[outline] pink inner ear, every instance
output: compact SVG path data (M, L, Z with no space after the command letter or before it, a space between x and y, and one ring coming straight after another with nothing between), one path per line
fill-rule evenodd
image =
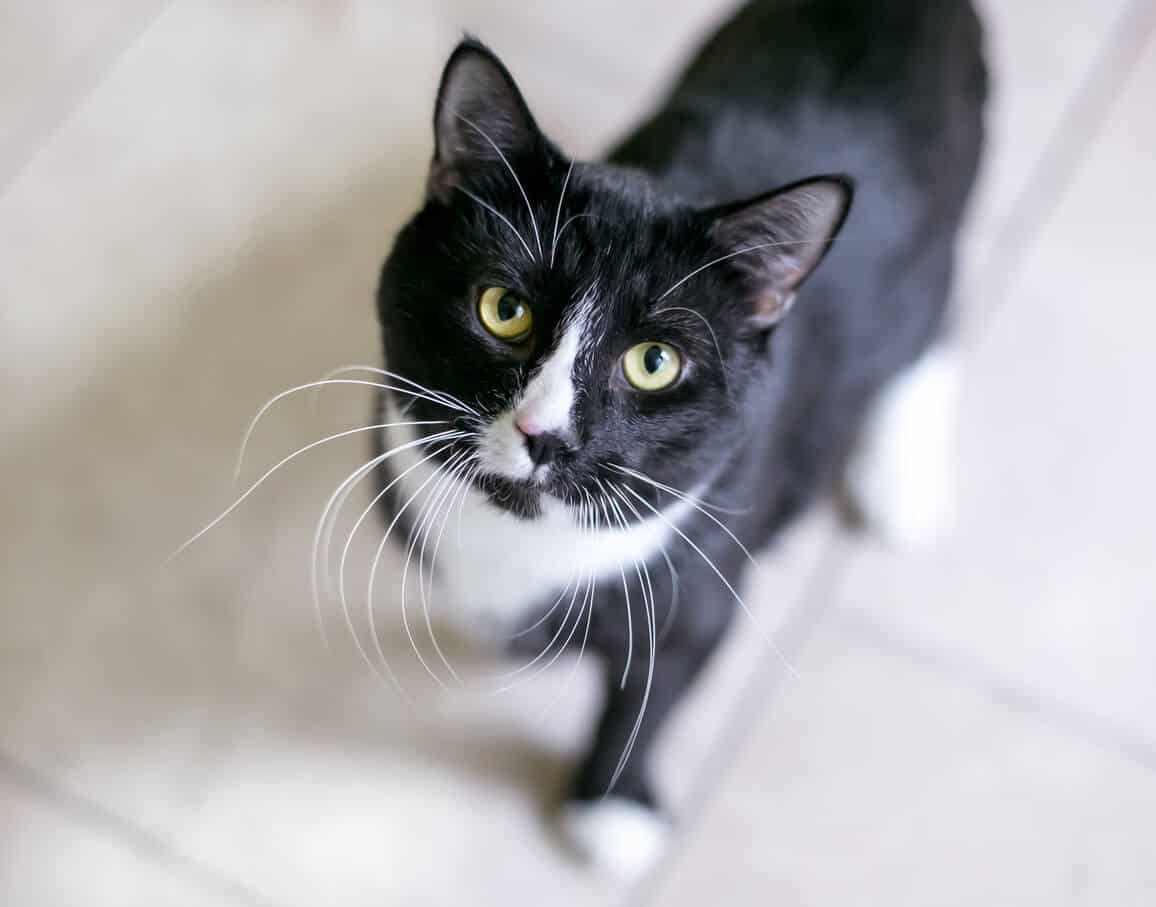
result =
M791 290L766 287L760 291L755 298L755 310L752 320L760 326L769 327L779 322L789 311L795 299L796 294Z

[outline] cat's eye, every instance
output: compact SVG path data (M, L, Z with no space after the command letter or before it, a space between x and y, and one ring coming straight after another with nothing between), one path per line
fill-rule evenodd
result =
M507 288L491 287L484 290L480 297L478 305L478 316L484 328L492 335L508 343L515 343L528 338L532 328L532 313L527 303Z
M632 346L623 356L622 361L623 372L629 383L636 389L649 392L662 390L672 385L680 376L682 369L681 358L676 350L668 344L651 341Z

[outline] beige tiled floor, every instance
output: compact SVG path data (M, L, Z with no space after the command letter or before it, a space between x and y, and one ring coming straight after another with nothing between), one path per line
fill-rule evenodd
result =
M465 27L505 52L542 120L570 149L593 154L648 106L696 34L732 3L534 4L456 0L254 6L124 0L77 19L60 4L28 5L0 35L24 90L5 80L0 169L0 377L6 412L0 443L0 904L119 904L670 903L781 903L1142 904L1154 888L1156 749L1150 559L1153 436L1147 417L1150 276L1156 60L1145 3L986 3L998 80L991 156L967 249L963 296L971 378L964 415L962 516L957 532L936 551L904 558L836 534L830 513L814 514L758 572L751 594L803 673L792 683L741 632L668 734L659 762L663 786L684 815L685 839L652 886L639 894L580 872L559 854L543 818L590 721L592 676L556 671L502 699L436 695L422 688L416 663L401 666L419 701L412 711L373 678L330 613L331 652L321 647L308 600L306 560L319 505L362 453L355 444L298 463L173 565L155 565L222 502L235 443L252 409L278 389L375 355L370 293L389 234L415 204L428 145L428 107L442 56ZM318 413L303 399L274 413L254 440L248 474L313 438L364 419L364 399L333 391Z

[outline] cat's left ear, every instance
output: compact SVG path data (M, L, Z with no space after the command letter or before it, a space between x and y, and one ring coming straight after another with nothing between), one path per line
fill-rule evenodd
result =
M469 170L514 158L540 147L541 135L511 75L495 54L478 41L468 38L458 45L447 62L443 72L434 113L435 148L428 181L429 193L445 201Z
M757 328L768 328L781 321L793 303L798 289L825 256L846 218L853 196L853 184L849 177L833 175L804 180L751 200L714 209L707 214L713 218L712 239L745 281L752 306L751 321Z

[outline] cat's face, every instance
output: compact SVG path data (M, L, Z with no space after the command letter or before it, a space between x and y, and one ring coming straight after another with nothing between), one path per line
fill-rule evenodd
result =
M427 434L458 426L470 434L449 446L441 459L468 450L478 468L475 481L495 503L525 517L536 516L544 493L577 509L600 497L601 483L634 481L642 493L655 490L621 471L624 467L676 488L690 489L724 459L743 431L742 404L753 384L766 387L776 378L767 335L791 305L796 287L815 266L846 213L850 190L840 180L816 180L743 204L703 212L660 194L645 176L602 165L572 163L541 135L506 71L486 50L467 42L447 63L435 116L436 147L426 204L400 235L383 271L379 303L388 368L455 401L411 398L406 418L452 423L426 427Z

